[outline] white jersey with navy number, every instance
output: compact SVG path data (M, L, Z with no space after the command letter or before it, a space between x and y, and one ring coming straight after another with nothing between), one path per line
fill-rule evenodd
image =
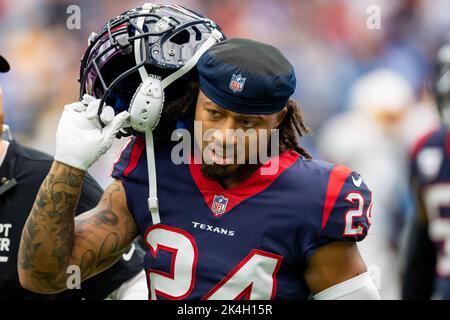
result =
M153 226L147 203L148 193L147 165L144 139L133 137L113 169L113 177L122 181L126 194L128 206L147 245L147 251L144 262L149 288L150 299L307 299L311 295L302 277L309 259L318 247L334 241L360 241L366 236L370 225L371 193L359 175L348 168L319 161L305 159L295 152L286 152L271 160L236 187L225 189L219 184L204 177L198 164L187 164L175 165L171 160L171 146L157 144L155 148L158 190L161 223ZM277 160L280 168L276 173L269 175L261 174Z
M445 299L450 299L450 130L445 127L441 128L426 135L419 140L413 150L411 157L412 161L411 172L412 178L416 180L418 184L419 192L422 196L428 217L430 239L434 242L437 253L436 280L436 293L438 297Z

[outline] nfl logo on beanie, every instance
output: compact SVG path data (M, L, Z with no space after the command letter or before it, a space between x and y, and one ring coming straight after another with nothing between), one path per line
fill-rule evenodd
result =
M233 74L230 83L229 87L234 93L241 92L242 92L245 84L246 78L242 77L242 75L239 75Z
M296 79L293 67L280 51L272 46L254 40L234 38L226 40L210 48L200 59L197 65L201 91L210 99L219 106L234 112L246 114L269 114L281 111L287 104L296 87Z

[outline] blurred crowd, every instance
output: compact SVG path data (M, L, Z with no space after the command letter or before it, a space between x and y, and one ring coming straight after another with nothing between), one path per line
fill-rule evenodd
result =
M307 148L316 157L350 166L361 173L374 192L374 227L367 242L361 245L365 259L381 268L383 298L399 298L398 276L401 271L401 260L397 254L402 244L402 232L411 211L407 182L408 176L407 152L416 139L438 124L438 117L431 98L427 93L427 78L433 67L433 59L441 40L450 29L450 0L277 0L160 0L159 3L177 3L205 15L218 23L228 37L245 37L267 42L279 48L289 58L296 69L298 83L295 99L299 101L308 124L314 133L303 142ZM6 120L17 140L52 154L54 150L54 134L63 105L78 99L78 85L79 61L86 48L89 34L100 29L107 20L130 8L141 5L143 1L35 0L0 0L0 51L11 63L12 71L0 80L4 92ZM104 187L109 181L107 168L113 167L111 160L120 150L122 142L118 142L116 147L91 170ZM68 17L67 8L76 2L81 11L81 29L69 30L66 24ZM380 18L379 28L369 28L367 22L378 12L370 9L379 8Z

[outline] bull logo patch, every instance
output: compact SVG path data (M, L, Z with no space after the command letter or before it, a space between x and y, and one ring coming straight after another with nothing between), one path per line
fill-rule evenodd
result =
M215 216L220 216L224 214L226 210L228 202L228 199L221 195L219 196L215 195L213 201L211 208Z
M242 77L242 75L238 74L240 75L233 74L230 82L229 87L234 93L242 92L243 91L246 80L246 78Z

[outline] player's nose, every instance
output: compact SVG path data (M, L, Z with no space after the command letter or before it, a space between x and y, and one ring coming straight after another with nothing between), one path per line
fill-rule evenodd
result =
M214 131L212 135L212 139L214 142L216 148L222 148L225 154L225 150L228 150L235 149L237 144L237 140L238 140L235 134L234 135L235 130L233 126L231 121L228 125L223 125L219 127L214 129Z
M232 145L236 144L236 137L234 133L237 128L238 124L235 119L231 117L227 117L220 123L219 127L216 128L216 132L215 137L216 139L221 141L223 145Z

